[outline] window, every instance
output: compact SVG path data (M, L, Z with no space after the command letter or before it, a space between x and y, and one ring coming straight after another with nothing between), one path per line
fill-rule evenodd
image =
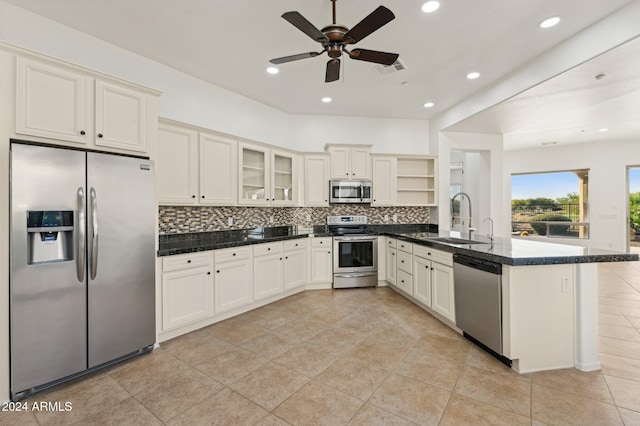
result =
M522 236L534 235L549 237L574 238L588 238L588 169L580 170L527 174L513 174L511 178L512 234Z

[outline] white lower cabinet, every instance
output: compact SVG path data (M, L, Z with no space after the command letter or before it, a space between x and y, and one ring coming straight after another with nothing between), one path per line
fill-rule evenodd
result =
M426 306L431 308L431 262L428 260L414 255L413 262L413 294L414 298Z
M283 292L284 287L283 282L283 242L274 242L276 243L260 244L253 247L253 294L254 300L260 300Z
M432 309L440 314L455 324L455 308L454 291L453 268L449 266L436 262L432 262L432 275L431 279L432 283Z
M284 280L284 290L287 290L304 285L307 281L308 271L308 246L309 248L308 238L303 239L298 239L284 242L284 266L283 270Z
M230 317L303 290L309 282L309 249L312 238L300 238L292 240L264 243L239 247L163 257L159 265L162 271L160 281L161 289L159 341L163 341ZM314 272L317 281L326 284L332 282L331 238L317 238L317 255Z
M162 331L170 330L212 317L214 313L214 281L212 273L213 267L213 256L211 252L171 256L163 259L162 290Z
M332 238L329 237L311 238L310 263L310 283L333 283L332 244Z
M428 247L387 238L386 254L387 264L387 281L402 290L404 294L454 324L455 320L453 269L453 257L450 253ZM397 269L391 266L394 253L397 258L396 263ZM397 272L395 277L390 274L391 270Z
M251 247L239 247L214 251L215 263L215 288L214 297L216 314L246 305L252 302L253 286L253 268L251 251Z
M391 285L395 286L396 284L397 253L396 246L398 240L386 237L385 254L385 280Z

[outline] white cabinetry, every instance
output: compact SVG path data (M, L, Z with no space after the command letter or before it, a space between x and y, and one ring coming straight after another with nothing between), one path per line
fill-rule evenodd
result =
M414 245L414 298L453 323L455 323L455 310L453 272L453 257L451 253L438 250L426 246Z
M215 276L215 310L216 314L246 305L252 302L253 286L253 270L251 246L217 250L214 252L215 266L216 271Z
M310 207L325 207L329 206L329 189L330 161L329 154L305 154L304 161L305 206Z
M396 245L397 247L397 257L396 261L397 268L396 283L397 287L408 295L413 296L413 267L412 256L413 248L413 244L402 241L397 241Z
M177 255L164 258L162 264L162 331L170 330L212 317L214 313L214 281L212 273L214 259L211 252Z
M198 171L198 135L196 131L186 127L160 122L158 132L157 153L155 163L158 200L160 204L177 204L181 205L198 204L199 198Z
M330 153L331 161L331 179L371 179L371 159L370 154L372 145L335 145L329 144L324 147Z
M394 156L372 155L372 191L373 189L372 205L377 206L391 206L395 205L396 196L395 192L396 174L396 159Z
M199 181L200 185L199 196L200 194L199 203L205 205L236 205L237 171L237 141L220 135L200 132L199 137Z
M397 240L388 237L386 238L385 257L385 278L388 283L394 286L396 285L397 277L397 251L396 246Z
M236 205L237 175L236 171L237 157L237 141L220 135L201 132L196 128L162 120L159 124L156 162L157 188L159 204L192 205Z
M275 243L258 244L253 247L253 296L254 300L261 300L283 292L283 242L273 242Z
M308 273L309 245L308 238L300 239L283 242L284 252L284 291L306 284Z
M333 283L332 243L332 238L329 237L311 238L311 246L310 255L311 259L310 266L310 281L312 284L327 283Z
M372 205L383 206L437 206L437 163L435 157L427 156L403 156L375 154L372 156L373 172L373 198Z
M277 206L292 206L296 204L297 198L297 155L284 151L272 149L258 145L243 143L239 144L239 204L262 206L266 205Z
M22 57L18 56L16 63L16 134L55 140L57 144L78 146L105 151L131 153L145 156L149 151L149 141L155 141L157 121L157 92L118 80L108 78L86 70L57 62Z
M397 157L396 164L396 175L395 188L396 194L395 205L402 206L433 206L437 205L437 161L435 157L421 156L406 157Z

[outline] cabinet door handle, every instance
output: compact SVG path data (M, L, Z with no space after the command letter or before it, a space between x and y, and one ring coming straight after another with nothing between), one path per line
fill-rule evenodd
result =
M98 136L98 138L103 138L103 134L100 133L96 136Z
M281 258L279 258L279 260L284 260Z
M272 249L270 247L266 249L269 251Z
M285 256L285 259L288 259L288 256Z
M208 270L207 275L211 275L211 272L209 271Z
M201 198L204 199L205 197L205 195L202 195Z
M346 173L346 176L349 176L349 173Z
M220 270L216 270L216 273L220 273Z
M189 258L189 260L187 260L187 263L191 263L192 262Z
M326 253L331 254L330 250L329 252Z
M80 133L80 135L84 135L87 133L83 130L81 130Z
M236 256L236 253L233 253L232 256Z
M196 195L192 195L192 198L196 198Z
M404 263L404 260L401 260L401 263Z

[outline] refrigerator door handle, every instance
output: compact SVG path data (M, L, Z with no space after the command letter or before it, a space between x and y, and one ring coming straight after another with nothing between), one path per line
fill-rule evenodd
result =
M99 235L98 222L97 199L96 192L93 186L90 190L91 214L92 229L91 248L91 261L90 276L92 280L95 279L97 272L98 257Z
M77 191L78 215L77 223L76 246L77 250L76 257L76 269L78 281L82 282L84 281L86 257L86 204L84 190L81 186Z

